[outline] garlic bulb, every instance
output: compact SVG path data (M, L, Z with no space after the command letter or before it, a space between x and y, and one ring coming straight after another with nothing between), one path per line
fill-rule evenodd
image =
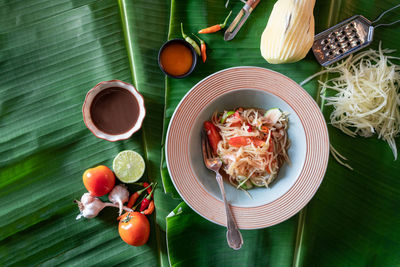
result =
M77 203L80 211L80 214L76 217L76 221L82 217L89 218L93 218L97 216L98 214L103 208L108 206L113 207L118 207L118 205L117 204L107 203L102 202L101 200L95 197L93 197L90 193L87 193L83 194L80 201L76 200L73 202ZM133 210L122 205L121 209L131 212Z
M76 217L77 220L81 218L82 216L86 218L91 218L96 217L101 210L105 207L105 203L104 203L99 199L90 195L90 193L86 193L82 195L81 200L82 201L75 201L78 205L81 213Z

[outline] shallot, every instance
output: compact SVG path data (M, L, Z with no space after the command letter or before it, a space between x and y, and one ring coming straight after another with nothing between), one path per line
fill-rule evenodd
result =
M82 217L89 218L93 218L97 216L100 211L104 208L109 206L111 207L115 207L119 208L117 204L110 203L106 203L102 202L99 198L93 197L90 193L86 193L84 194L83 194L80 201L76 200L73 202L77 203L80 211L80 213L76 218L77 220L81 218ZM130 212L133 210L122 205L122 209L127 211Z

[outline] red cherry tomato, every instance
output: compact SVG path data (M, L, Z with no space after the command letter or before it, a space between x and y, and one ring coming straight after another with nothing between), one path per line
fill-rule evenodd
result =
M106 166L102 165L86 170L83 175L83 181L84 185L88 191L92 196L100 197L110 192L113 188L115 184L115 177L112 171Z
M145 244L148 240L150 232L150 225L148 220L146 216L141 213L137 212L129 212L124 214L119 223L118 231L122 240L128 244L134 246L141 246Z

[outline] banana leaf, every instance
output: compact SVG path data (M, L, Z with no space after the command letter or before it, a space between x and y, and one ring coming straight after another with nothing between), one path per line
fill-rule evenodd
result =
M85 169L100 164L111 166L113 157L121 150L132 149L141 153L147 161L147 173L145 179L160 180L160 148L163 123L165 128L179 100L197 81L216 71L230 66L247 65L263 66L282 72L298 82L320 69L310 54L301 62L288 65L270 65L264 62L258 52L259 39L273 5L273 1L262 1L234 40L229 43L223 42L221 33L204 37L208 43L209 58L206 65L199 65L195 73L189 77L178 81L164 78L156 63L158 49L167 38L179 37L179 21L184 22L185 30L189 33L207 25L219 23L228 12L223 6L225 1L171 1L153 0L149 1L73 0L45 1L41 0L0 2L0 78L0 193L0 266L50 265L111 265L148 266L167 265L167 245L170 263L175 266L189 265L210 266L257 266L262 265L279 266L298 265L309 266L363 266L368 265L391 266L400 264L399 249L399 162L394 162L390 151L383 141L374 139L351 138L329 126L331 141L338 150L348 158L355 171L351 172L331 160L326 177L315 197L304 211L287 221L270 228L253 231L244 231L245 244L242 250L235 252L227 248L224 229L203 219L183 203L173 199L159 187L155 195L156 213L150 219L152 229L149 242L144 246L136 248L124 244L118 236L115 211L107 208L95 219L76 221L77 208L71 201L80 197L84 191L81 176ZM81 113L82 101L87 91L99 81L117 79L133 83L144 96L148 112L143 128L129 140L112 143L95 138L84 126ZM385 9L395 5L394 1L322 1L318 1L315 10L317 33L356 12L372 19ZM383 40L383 47L398 48L398 26L376 30L375 41ZM162 171L164 190L179 198L164 167ZM305 86L307 91L317 99L319 89L315 80ZM242 2L230 0L234 15L241 7ZM165 87L166 117L163 121ZM330 111L321 106L328 119ZM399 17L400 12L396 11L390 18ZM165 216L177 205L165 222ZM168 235L168 244L165 243L165 229Z
M400 264L399 212L400 196L400 161L393 161L392 152L384 141L373 138L352 138L329 125L330 140L334 147L347 157L355 171L350 171L331 159L323 183L312 201L297 215L285 222L269 228L260 230L242 231L245 242L240 251L233 251L227 247L224 228L210 223L190 209L185 203L181 203L167 219L167 233L170 262L172 266L185 266L196 262L196 266L368 266L394 266ZM235 39L229 42L223 42L223 32L202 36L208 45L208 58L206 63L198 65L196 71L184 80L167 79L165 126L167 125L179 101L190 88L206 76L225 68L242 65L260 66L278 71L299 82L321 69L311 52L300 62L290 64L272 65L262 59L259 49L260 37L275 1L261 1ZM182 22L187 33L195 32L206 26L220 23L231 8L235 15L243 5L240 1L232 1L229 8L225 10L223 1L173 1L171 5L171 18L169 38L180 37L180 23ZM383 11L395 5L396 1L335 1L317 1L314 11L317 33L355 14L361 14L373 20ZM372 47L376 49L381 39L384 48L400 49L397 38L400 25L377 29ZM315 80L304 87L320 104L327 121L331 110L324 107L319 98L320 89ZM383 19L390 22L400 17L400 9ZM164 169L163 173L164 185L169 181L168 172ZM185 242L189 236L191 242Z
M329 127L330 142L346 156L354 171L342 167L335 161L331 160L324 181L319 190L304 213L305 218L302 232L300 236L302 240L298 255L298 261L299 265L307 266L311 264L318 265L380 266L398 266L400 262L400 234L399 230L400 222L399 206L400 202L400 160L394 161L393 155L386 142L375 138L353 138L346 135L334 127ZM339 1L332 3L330 19L327 26L331 26L355 14L360 14L372 20L376 19L380 13L396 5L398 1ZM398 40L394 38L400 29L400 24L389 27L380 27L375 30L372 48L377 49L380 41L382 41L382 47L396 49L395 56L400 56L400 48ZM400 8L383 17L380 22L388 23L400 19ZM327 122L331 109L324 109ZM395 139L399 147L400 139ZM336 260L329 263L329 258ZM318 251L318 257L313 256Z
M161 143L163 130L164 96L165 77L158 66L158 51L167 37L170 6L165 1L159 0L144 0L130 1L120 0L121 18L125 33L125 39L133 77L135 77L137 87L140 90L147 101L146 106L150 108L144 123L143 135L148 163L148 174L150 179L155 180L162 184L160 165L161 159ZM160 264L163 266L168 266L168 258L166 240L166 217L170 212L180 201L171 198L170 194L163 194L162 189L159 189L154 196L157 209L156 216L158 251L160 258Z
M163 1L155 1L151 3L161 9L153 11L152 28L139 27L151 10L141 13L145 1L130 2L109 0L95 1L41 1L1 1L0 6L1 77L3 82L0 88L0 199L2 203L0 210L0 266L53 265L108 265L127 264L131 266L154 266L167 264L165 240L165 216L177 203L168 204L171 199L163 193L160 185L156 193L157 216L151 216L150 221L152 229L149 242L145 245L137 248L127 245L119 238L115 210L107 208L95 219L75 221L78 208L72 201L79 198L85 191L81 178L85 169L102 164L111 166L113 157L122 150L132 149L142 154L147 162L147 176L142 179L160 180L159 162L164 99L163 92L164 79L154 61L158 47L166 36L168 5ZM81 109L86 92L100 81L118 79L133 83L144 96L148 113L141 131L136 133L129 140L113 143L98 139L90 133L83 123ZM134 62L144 66L135 68Z

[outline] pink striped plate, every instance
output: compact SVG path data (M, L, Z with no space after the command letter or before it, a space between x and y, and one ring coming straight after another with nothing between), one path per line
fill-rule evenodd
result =
M291 146L288 151L292 164L285 164L281 169L275 183L269 188L257 188L249 190L251 198L242 190L238 190L228 183L225 183L226 194L239 228L244 229L252 229L268 227L286 220L301 210L311 199L317 190L325 174L329 155L329 140L325 120L316 103L305 90L292 80L281 74L267 69L255 67L237 67L224 70L211 75L198 83L183 97L171 119L167 133L166 148L166 159L169 172L176 189L187 204L200 215L213 222L222 225L226 225L226 220L223 202L213 173L206 169L202 160L200 137L204 121L209 120L214 111L230 110L239 107L255 107L264 109L277 108L289 112L289 124L288 135L291 142Z

